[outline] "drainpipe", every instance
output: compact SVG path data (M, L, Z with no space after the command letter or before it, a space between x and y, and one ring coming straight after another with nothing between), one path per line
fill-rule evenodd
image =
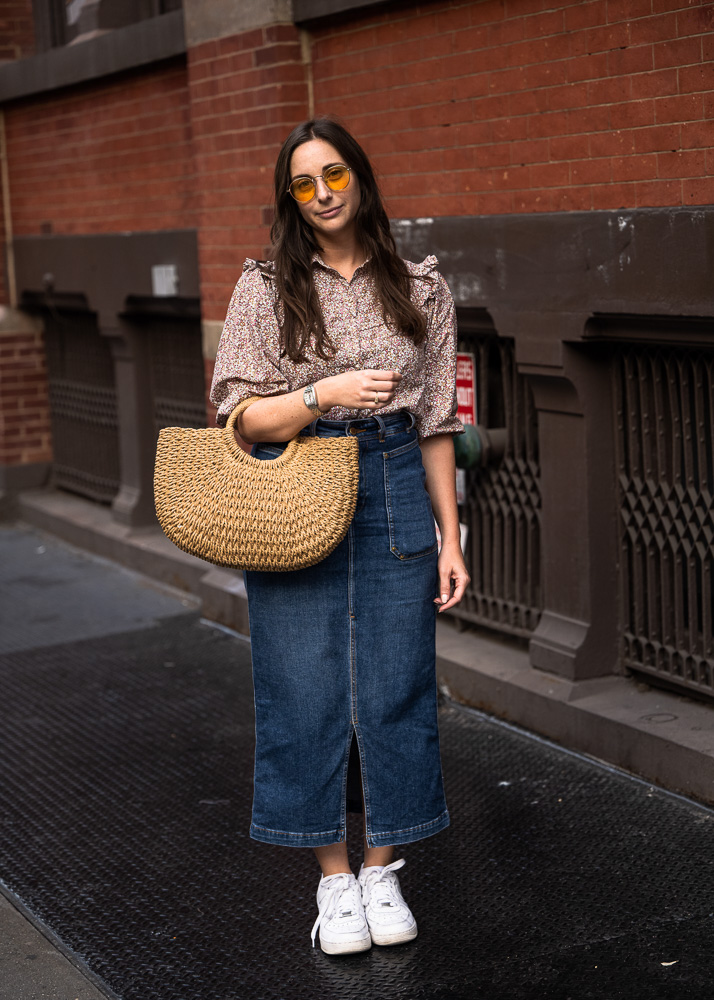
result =
M17 295L11 209L5 121L5 111L0 107L0 180L2 191L2 203L4 222L5 252L7 275L9 304L12 309L17 307Z
M301 59L305 72L307 91L308 118L311 119L315 116L314 81L312 58L312 40L309 32L304 29L299 29L299 33L301 53Z

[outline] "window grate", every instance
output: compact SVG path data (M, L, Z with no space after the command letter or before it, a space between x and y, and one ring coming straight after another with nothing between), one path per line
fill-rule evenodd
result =
M614 367L620 524L620 586L623 627L623 656L625 667L710 696L714 695L714 641L712 631L712 571L714 564L714 351L629 345L618 348Z
M478 422L486 427L507 429L507 447L503 459L496 465L467 472L466 502L460 508L460 516L469 528L466 557L471 581L462 603L450 613L458 619L486 626L511 635L529 637L538 624L542 608L540 569L540 513L541 507L537 415L528 382L516 370L514 341L476 330L469 331L466 323L459 349L475 354L478 380L477 393Z

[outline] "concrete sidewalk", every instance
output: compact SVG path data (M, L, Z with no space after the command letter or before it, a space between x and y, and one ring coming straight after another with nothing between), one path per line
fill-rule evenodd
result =
M16 897L0 886L0 1000L85 1000L104 1000L113 995L105 988L99 988L82 962L67 953L48 931L27 915Z
M152 626L158 621L184 614L198 605L195 599L102 559L87 554L56 539L23 526L0 524L0 654L50 646ZM99 1000L116 995L90 971L81 957L73 953L2 883L3 873L0 869L0 1000Z

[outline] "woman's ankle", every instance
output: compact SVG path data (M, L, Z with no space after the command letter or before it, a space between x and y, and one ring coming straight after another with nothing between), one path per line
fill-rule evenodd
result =
M389 864L394 858L394 846L384 847L380 847L370 848L365 845L364 854L364 867L378 866L383 867Z
M343 842L313 849L321 869L323 877L327 877L331 875L344 873L351 874L351 868L348 857L346 844Z

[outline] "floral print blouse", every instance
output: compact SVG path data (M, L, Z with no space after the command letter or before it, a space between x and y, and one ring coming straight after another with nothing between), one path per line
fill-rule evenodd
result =
M420 439L464 430L456 415L456 324L454 303L446 281L437 270L437 259L430 255L420 264L404 261L412 277L411 299L427 316L427 337L418 348L409 337L394 332L385 324L374 289L370 261L359 267L349 281L315 255L312 269L327 332L336 348L335 356L326 361L307 349L307 362L295 362L281 354L278 317L280 307L270 274L264 275L256 261L248 259L231 298L217 354L210 397L217 408L217 423L222 427L237 404L251 395L268 396L293 391L332 375L350 370L375 369L399 371L403 377L392 401L376 411L383 415L404 408L414 413ZM373 415L370 410L356 410L335 406L324 415L326 419L339 420Z

